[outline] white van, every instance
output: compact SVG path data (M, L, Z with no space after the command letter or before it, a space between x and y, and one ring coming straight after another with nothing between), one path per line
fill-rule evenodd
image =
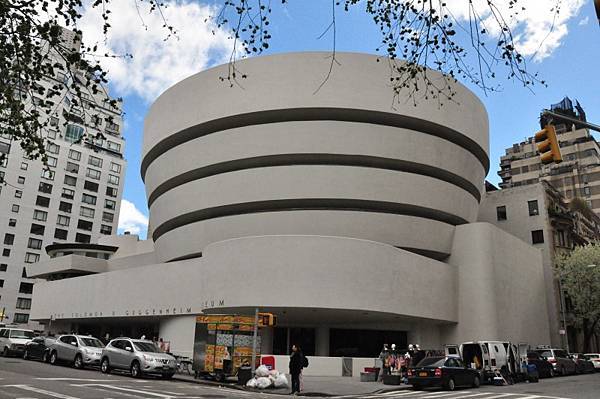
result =
M500 371L504 368L506 372L514 378L519 379L523 377L521 367L523 360L526 360L526 356L528 345L524 344L515 345L507 341L475 341L471 342L466 342L459 345L447 345L445 350L447 355L459 356L464 363L480 372L483 380L491 380L496 372Z
M0 328L0 350L3 356L16 355L22 355L25 348L25 344L33 339L35 335L33 331L24 329L8 327Z

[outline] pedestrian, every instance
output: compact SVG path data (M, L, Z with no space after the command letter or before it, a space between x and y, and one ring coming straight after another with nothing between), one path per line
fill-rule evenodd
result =
M388 344L384 344L379 356L381 363L382 367L381 380L383 380L384 375L386 375L390 374L389 357L389 353Z
M292 383L291 390L291 394L296 394L300 393L300 375L305 362L304 357L300 349L297 345L292 345L292 352L290 356L289 366L289 370L291 377Z

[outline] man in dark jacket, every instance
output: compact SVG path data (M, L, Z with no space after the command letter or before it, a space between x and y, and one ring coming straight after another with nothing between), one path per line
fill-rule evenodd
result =
M291 392L293 394L300 392L300 376L302 369L304 365L304 357L299 347L293 344L292 348L292 352L290 356L289 367L289 371L291 375L291 383L292 381Z

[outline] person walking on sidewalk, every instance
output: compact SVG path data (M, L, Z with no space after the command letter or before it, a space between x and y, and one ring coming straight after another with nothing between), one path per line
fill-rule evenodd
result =
M300 376L302 369L304 366L304 357L300 349L297 345L293 345L289 363L289 370L291 377L292 384L291 389L291 394L296 394L300 392Z

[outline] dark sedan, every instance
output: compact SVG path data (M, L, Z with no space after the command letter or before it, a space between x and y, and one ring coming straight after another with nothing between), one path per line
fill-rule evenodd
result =
M572 360L576 363L577 369L577 373L591 373L595 372L595 368L593 363L589 360L584 355L579 353L574 353L576 354L571 354L572 358Z
M429 357L424 359L413 368L408 370L408 382L412 385L414 389L420 389L424 387L428 387L439 386L451 391L459 386L480 387L481 378L477 370L467 367L459 357Z
M55 338L45 337L37 337L26 343L23 356L24 359L36 359L45 362L49 361L49 347L55 342Z
M527 352L527 360L528 364L532 364L535 365L538 372L540 378L550 378L555 376L555 372L552 364L538 353L536 352Z

